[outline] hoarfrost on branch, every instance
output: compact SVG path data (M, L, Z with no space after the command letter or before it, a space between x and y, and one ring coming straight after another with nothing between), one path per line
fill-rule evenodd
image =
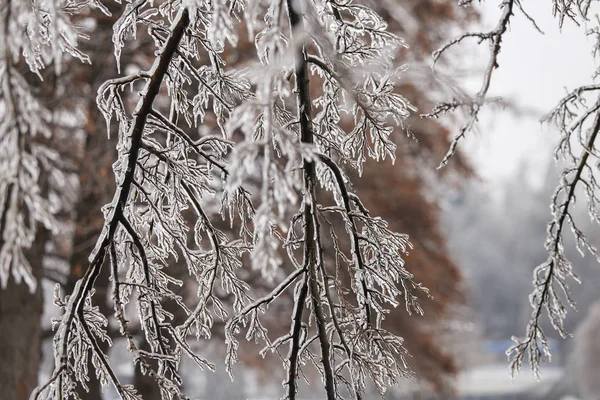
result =
M352 191L342 165L360 171L366 159L394 158L395 146L389 137L395 126L403 128L409 113L416 110L394 88L406 67L395 63L396 48L406 45L371 8L349 1L315 0L263 1L259 0L167 1L158 3L138 0L128 2L114 29L115 58L119 61L122 49L140 34L150 35L157 48L151 68L105 81L98 91L97 102L109 128L114 120L118 125L118 159L114 165L118 185L112 202L104 206L105 226L89 259L89 267L72 294L64 298L57 286L54 303L65 311L55 322L55 368L50 380L33 392L32 399L67 399L88 380L87 362L90 358L103 385L113 384L122 399L140 399L133 386L121 384L99 342L110 340L106 333L108 319L93 305L94 283L102 268L110 268L115 316L135 362L158 383L163 399L185 398L178 366L185 355L202 368L215 369L214 364L196 352L192 340L210 339L216 319L225 322L226 363L228 371L238 360L239 335L265 344L264 350L280 354L286 373L284 398L296 399L298 378L308 362L319 371L329 399L347 395L360 399L370 379L382 394L402 377L412 377L402 339L385 330L384 321L388 308L403 305L409 313L422 313L417 296L428 293L405 267L403 257L411 247L407 235L390 232L385 221L371 214ZM268 305L281 299L284 292L292 295L289 332L272 338L263 323ZM260 296L244 278L243 258L249 252L251 263L275 289ZM228 61L228 51L234 51L246 31L256 48L255 56L241 67ZM178 260L184 262L195 284L169 276L169 264ZM151 349L146 351L137 347L128 322L137 319ZM197 288L194 302L172 291L178 284ZM335 248L334 263L324 259L324 236L331 237ZM139 89L139 99L131 112L123 92ZM173 302L186 317L179 323L165 305ZM344 220L345 231L335 232L333 219ZM349 249L339 244L339 235L348 235ZM218 219L228 220L235 229L225 229ZM349 276L350 287L344 286L341 276ZM63 47L77 56L76 48Z
M371 7L349 0L128 0L114 27L113 40L119 74L98 89L97 102L109 130L116 125L118 158L113 167L118 181L113 200L104 207L105 224L89 259L90 265L70 296L55 290L55 304L65 311L55 322L55 369L49 380L35 390L31 398L61 400L75 397L78 385L84 389L92 371L105 386L112 384L123 399L141 399L133 386L120 383L110 361L98 343L111 340L106 332L109 320L94 304L94 283L102 268L110 269L114 315L135 363L157 382L164 399L186 399L178 369L184 355L203 369L215 369L214 363L198 353L193 341L212 337L217 319L224 323L227 371L238 361L239 336L265 344L261 354L272 352L280 357L286 373L283 398L295 400L302 371L310 363L319 371L329 400L349 395L360 400L370 379L381 394L402 378L412 376L402 339L384 329L388 308L402 305L408 313L423 313L417 299L428 292L405 267L403 258L411 247L407 235L391 232L383 219L372 215L352 190L346 168L361 172L366 160L394 159L396 147L389 137L396 126L405 129L407 117L416 110L395 88L407 66L396 63L397 48L408 46ZM34 289L36 284L26 254L40 225L56 233L60 226L59 214L70 209L69 167L54 144L80 123L76 109L66 118L48 109L35 97L31 77L23 76L22 61L40 80L48 69L59 75L65 56L90 61L76 46L80 35L72 16L89 9L110 13L100 1L43 0L39 1L7 0L2 3L0 67L0 283L5 286L10 275ZM591 218L598 223L598 179L592 167L597 162L596 137L600 128L600 99L589 105L585 96L598 95L599 86L592 84L571 91L547 117L559 125L562 139L556 152L566 165L551 204L552 218L548 226L548 260L535 270L532 317L524 339L514 339L512 369L518 370L527 356L535 373L550 350L539 320L544 312L562 335L569 295L568 280L576 277L564 253L563 230L569 225L580 249L597 255L596 249L574 223L570 211L579 187L586 193ZM481 107L495 100L488 93L503 39L516 13L537 26L518 0L502 0L498 24L488 32L467 32L432 54L435 62L450 48L470 39L489 44L490 52L479 91L473 96L462 95L439 104L423 117L437 117L462 108L467 116L439 167L448 164L461 139L475 127ZM152 39L156 49L150 68L129 73L120 63L122 50L144 35ZM289 330L275 338L265 328L269 304L285 301L285 295L292 299ZM567 20L580 24L587 21L591 0L553 0L553 9L561 26ZM245 269L245 260L271 284L271 291L254 290ZM151 349L139 349L129 326L131 319L138 323ZM169 274L173 262L184 263L192 280L181 281ZM248 42L255 48L250 59L236 60L236 46ZM173 291L182 284L196 292L193 301ZM124 93L128 91L140 94L134 105ZM333 258L323 252L327 241L333 245ZM343 221L344 231L335 230L335 219ZM172 305L186 318L175 319ZM459 1L458 6L473 6L473 1ZM86 370L90 359L96 371Z

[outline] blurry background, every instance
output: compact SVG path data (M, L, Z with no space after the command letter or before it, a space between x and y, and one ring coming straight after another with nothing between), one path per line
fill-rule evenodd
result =
M443 171L435 171L460 120L411 120L411 127L418 143L397 131L398 159L395 165L368 163L362 178L354 177L355 187L368 208L388 220L393 230L408 233L415 247L407 261L410 270L431 290L436 301L425 303L425 317L409 317L402 309L389 316L390 326L404 337L418 378L386 396L390 399L568 399L600 397L600 390L590 385L600 373L600 340L595 334L600 327L600 268L592 258L582 258L573 250L570 255L583 282L573 290L580 311L569 313L568 328L577 338L566 341L552 335L553 363L543 370L543 380L539 383L525 370L511 381L505 354L512 335L523 335L530 312L528 302L533 268L547 259L543 246L549 214L549 200L559 174L551 156L557 136L552 126L542 126L538 121L567 91L588 82L596 67L591 56L593 43L585 38L584 29L567 23L560 33L548 3L528 2L527 10L546 34L541 35L519 14L505 36L490 94L504 97L508 106L489 109L482 114L478 132L469 135L460 152ZM94 106L96 87L116 74L111 39L113 19L93 14L96 23L84 15L81 19L93 40L82 45L92 57L92 66L69 63L66 74L44 93L48 104L79 104L83 113L77 144L72 150L80 194L66 217L72 227L62 240L50 240L38 249L45 273L43 296L28 297L26 288L12 287L13 292L0 294L0 302L22 289L23 301L43 307L42 325L23 334L40 331L43 339L42 377L50 372L52 360L50 317L57 313L51 302L52 284L60 282L68 293L87 266L87 257L102 226L101 206L111 200L114 186L112 168L116 138L106 139L105 124ZM452 91L477 91L488 50L471 43L456 48L442 62L435 78L430 71L430 53L465 29L489 29L496 24L499 12L496 1L483 2L477 9L458 9L454 0L371 0L390 24L412 47L399 55L412 66L399 89L424 113L439 99ZM279 394L279 360L245 359L247 368L236 370L236 381L232 384L220 362L216 374L183 367L188 395L208 399L276 399ZM153 384L132 367L122 341L116 340L111 350L124 381L134 381L147 400L157 399ZM154 52L148 38L141 34L122 56L122 65L135 69L147 67ZM222 341L217 331L215 341L199 344L199 350L215 361L223 357ZM90 392L80 394L85 400L116 399L113 392L101 393L98 382L90 381ZM242 43L231 58L243 57L251 43ZM99 298L109 282L105 275L98 280ZM38 324L40 313L27 313L31 324ZM7 321L8 311L0 312L0 332ZM589 364L592 358L579 355L598 353L598 365ZM583 222L587 219L583 201L577 214ZM109 301L97 304L111 316ZM115 17L121 14L122 6L112 4ZM599 237L588 225L592 243ZM32 359L30 368L35 371L40 360ZM317 389L308 398L321 398ZM378 398L374 391L364 398ZM396 2L401 7L386 8ZM271 328L277 330L276 319Z

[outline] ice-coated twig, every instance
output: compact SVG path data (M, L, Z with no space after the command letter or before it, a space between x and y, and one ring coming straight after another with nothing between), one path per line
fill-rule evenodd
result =
M479 43L485 42L489 42L490 51L488 61L484 72L481 86L474 98L461 100L455 99L450 102L442 102L437 104L431 112L420 115L424 118L438 118L447 112L455 110L459 108L468 108L468 113L467 120L460 128L458 134L454 137L446 154L441 161L438 168L444 168L456 151L457 145L474 126L478 120L479 111L484 104L489 101L487 96L494 70L498 67L498 58L501 48L503 37L508 28L511 18L514 14L514 6L521 7L520 0L503 0L500 6L502 12L496 26L490 32L468 32L449 42L433 53L433 67L437 63L440 57L449 49L460 43L464 40L473 38L478 39Z
M583 186L588 194L589 209L594 221L598 221L597 208L599 204L596 193L600 189L590 165L591 159L599 159L594 149L600 126L600 98L589 108L579 115L570 110L569 106L577 107L580 95L587 91L598 91L600 88L593 86L585 86L577 89L561 100L558 105L545 119L555 121L561 130L562 139L556 151L560 155L567 161L573 160L574 166L565 168L562 174L560 183L552 197L551 206L553 219L548 223L545 247L549 254L547 260L536 268L533 276L534 290L530 296L530 302L533 309L524 339L514 338L515 344L507 350L507 355L511 358L510 367L513 374L519 371L526 356L534 373L539 376L539 367L544 357L550 358L551 350L546 336L541 325L541 317L545 311L554 327L562 337L570 336L563 326L567 311L565 302L572 307L576 307L569 290L568 279L579 281L573 270L571 262L566 258L563 240L563 231L568 223L575 235L577 247L582 253L584 249L597 256L596 248L589 243L584 235L576 226L571 214L571 208L575 200L577 186ZM571 143L578 132L582 131L582 124L595 113L593 123L578 155L573 154Z
M182 8L178 14L172 26L170 38L165 44L160 54L156 59L148 74L151 78L147 82L143 97L139 101L134 112L134 118L128 135L130 142L130 147L128 151L127 167L120 179L118 187L111 205L111 210L107 218L101 235L90 257L90 265L81 281L77 284L74 292L69 301L66 314L63 318L63 329L58 331L63 333L62 337L58 336L60 343L57 357L59 361L57 370L67 365L69 352L68 348L72 334L71 327L77 315L81 315L85 302L93 288L95 279L99 275L107 250L114 238L115 233L122 220L127 203L135 173L138 154L141 147L144 127L147 117L150 112L174 53L180 41L189 22L188 9ZM56 399L62 399L63 384L62 380L63 374L58 374L57 393ZM69 372L67 367L64 372Z

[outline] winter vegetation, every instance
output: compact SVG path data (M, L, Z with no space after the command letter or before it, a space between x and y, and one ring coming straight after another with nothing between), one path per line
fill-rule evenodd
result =
M476 2L375 0L133 0L122 3L99 0L0 0L0 350L0 391L11 399L99 399L108 386L123 400L192 399L181 364L192 361L197 375L224 371L235 380L239 363L281 383L279 397L290 400L302 397L305 381L320 387L318 397L367 399L416 378L433 393L450 394L458 360L449 332L467 320L464 283L440 230L438 202L445 190L474 174L460 151L460 141L475 130L482 107L502 101L487 94L512 18L525 18L539 30L520 0L499 1L498 24L489 31L472 31L469 24L478 18ZM570 334L564 323L568 306L574 307L568 284L578 279L564 249L569 228L578 250L597 256L596 248L586 235L599 220L596 136L600 127L600 101L594 75L590 84L573 90L545 118L559 127L560 183L552 195L544 261L534 270L531 314L523 337L516 336L508 353L513 374L527 362L535 375L551 351L544 317L563 338ZM471 96L453 80L454 51L469 40L490 47L479 90ZM585 24L594 38L600 34L592 19L591 0L552 1L558 24ZM54 282L54 304L60 312L47 331L41 323L44 282ZM126 345L128 364L136 368L133 382L123 380L108 349L117 343ZM40 344L52 336L53 371L39 383ZM592 224L576 223L575 197L584 197Z

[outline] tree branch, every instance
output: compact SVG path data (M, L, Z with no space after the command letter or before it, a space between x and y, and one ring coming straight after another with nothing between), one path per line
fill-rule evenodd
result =
M177 15L171 29L171 35L148 73L150 77L146 85L143 96L139 101L133 113L134 117L128 135L130 141L127 162L111 204L112 208L108 215L102 232L90 257L90 264L84 276L76 286L69 302L63 324L66 328L60 344L60 365L67 365L68 345L70 341L70 328L78 311L83 309L85 299L93 288L95 280L99 273L103 263L107 248L113 239L116 230L124 213L134 177L137 160L142 143L143 132L147 117L152 109L152 105L159 92L162 82L181 39L190 20L187 8L182 8ZM62 385L59 381L58 390L62 390Z

